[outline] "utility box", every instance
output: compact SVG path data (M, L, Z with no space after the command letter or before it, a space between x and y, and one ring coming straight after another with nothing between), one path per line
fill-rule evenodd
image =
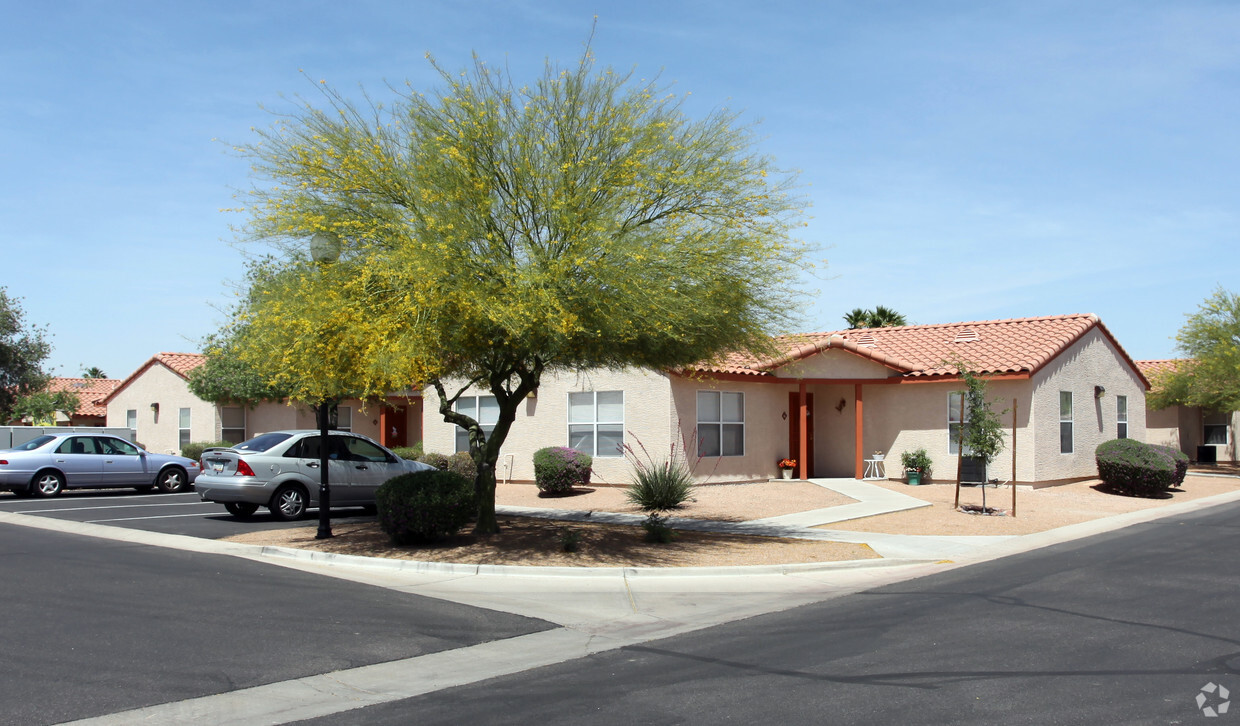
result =
M1196 460L1198 464L1208 464L1213 465L1217 463L1217 450L1215 446L1211 445L1198 445L1196 451L1197 451Z

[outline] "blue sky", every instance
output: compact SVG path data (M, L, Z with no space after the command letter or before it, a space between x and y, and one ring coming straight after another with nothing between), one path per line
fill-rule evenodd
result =
M868 2L385 2L0 2L0 7L0 234L3 240L2 286L21 298L29 321L48 326L55 348L49 363L56 375L77 375L88 365L122 378L158 351L191 351L221 320L244 268L232 228L243 219L224 210L251 180L246 162L228 152L228 143L244 143L319 79L351 93L361 84L382 100L388 83L426 88L436 80L423 57L428 51L449 68L464 67L474 51L490 63L506 62L518 78L534 78L546 58L572 62L599 16L593 49L600 64L661 78L689 97L690 114L726 105L759 124L762 149L798 172L811 206L804 237L821 246L828 264L805 311L803 330L838 330L846 310L886 304L918 324L1086 312L1097 313L1135 359L1174 356L1173 337L1188 313L1219 285L1237 291L1240 274L1240 4L1232 2Z

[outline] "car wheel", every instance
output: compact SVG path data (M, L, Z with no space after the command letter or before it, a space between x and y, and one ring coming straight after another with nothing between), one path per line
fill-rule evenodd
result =
M258 509L258 504L239 502L226 502L225 507L230 514L239 519L249 519Z
M304 489L295 485L284 485L275 492L269 504L269 508L273 516L279 521L291 521L299 519L305 514L308 506L308 497Z
M56 496L62 492L65 486L65 481L62 475L54 471L46 471L36 475L32 482L31 491L35 496L47 498Z
M161 472L157 480L157 484L161 491L168 493L173 493L181 491L185 488L187 481L187 477L186 473L183 469L174 466L166 469Z

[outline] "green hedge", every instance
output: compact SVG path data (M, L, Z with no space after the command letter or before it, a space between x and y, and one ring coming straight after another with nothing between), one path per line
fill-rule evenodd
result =
M1172 457L1152 446L1130 439L1116 439L1098 445L1095 456L1099 476L1107 486L1113 490L1138 496L1157 496L1176 485L1176 464Z
M1163 453L1171 458L1175 467L1175 475L1174 486L1180 487L1185 479L1190 461L1189 457L1183 452L1177 448L1163 445L1152 444L1151 447Z
M408 473L392 478L379 487L375 494L379 525L395 545L407 545L431 542L453 535L468 523L476 513L477 505L473 482L454 472L437 470Z
M181 448L181 455L196 461L200 460L203 451L208 448L219 447L227 448L235 445L231 442L221 441L215 442L189 442Z
M549 494L562 494L568 492L575 486L589 486L592 469L592 456L574 449L565 447L548 447L536 451L533 456L535 480L540 491Z

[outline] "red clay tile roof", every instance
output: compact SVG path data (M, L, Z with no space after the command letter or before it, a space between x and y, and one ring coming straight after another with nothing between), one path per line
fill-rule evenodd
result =
M906 377L955 377L959 372L949 361L959 357L984 374L1029 374L1036 371L1093 328L1098 327L1140 376L1140 371L1095 314L1078 314L1027 318L849 330L781 336L773 341L782 353L772 358L761 359L747 354L731 354L716 362L692 366L696 372L768 376L779 367L830 348L841 349L881 364Z
M1171 372L1175 370L1182 364L1189 361L1186 359L1163 359L1159 360L1149 360L1135 361L1138 367L1147 379L1153 379L1159 375Z
M78 415L89 416L106 416L106 407L102 402L111 392L121 385L122 381L117 379L79 378L73 378L56 377L49 380L48 391L53 392L66 391L76 394L79 399L79 407L74 413Z
M123 380L110 394L101 401L104 405L120 391L125 388L151 367L157 364L161 364L181 377L186 379L191 371L205 363L206 358L203 354L162 352L156 354L134 372Z

